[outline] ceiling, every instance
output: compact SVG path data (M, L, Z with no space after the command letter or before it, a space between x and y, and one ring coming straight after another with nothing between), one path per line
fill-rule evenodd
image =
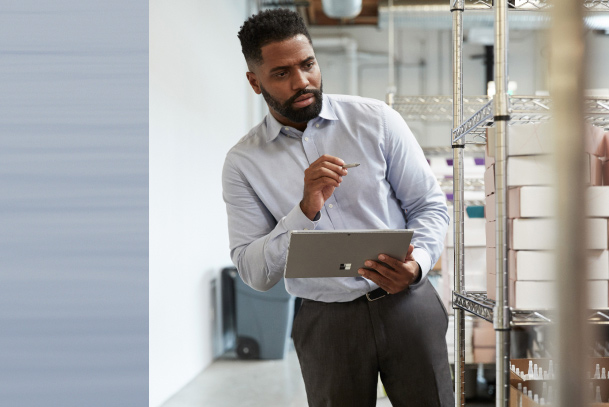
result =
M395 28L436 29L452 29L452 17L449 0L393 0ZM353 19L333 19L324 14L321 0L292 0L299 12L310 26L370 25L382 28L386 28L388 24L389 6L389 0L362 0L362 12ZM546 27L549 20L548 13L526 11L521 11L509 14L510 27L514 29L537 29ZM464 23L468 27L494 27L494 12L486 6L472 13L464 13ZM479 0L465 0L472 8L474 4L483 3Z
M389 0L362 0L362 11L358 16L352 19L336 19L328 17L323 11L322 0L257 0L268 7L289 7L298 11L310 26L360 26L364 25L387 28L389 19ZM393 0L393 20L396 28L433 29L452 29L452 13L450 13L450 0ZM485 4L492 3L492 0L465 0L471 9L478 9L472 13L464 13L463 20L466 27L479 27L492 28L494 23L494 12ZM549 19L548 13L533 11L521 11L507 15L512 29L538 29L547 27ZM542 1L540 0L526 0L530 1Z
M310 26L316 26L354 25L378 25L378 14L379 0L362 0L362 11L355 19L334 19L329 17L324 14L322 6L322 0L308 0L308 6L299 6L299 10Z

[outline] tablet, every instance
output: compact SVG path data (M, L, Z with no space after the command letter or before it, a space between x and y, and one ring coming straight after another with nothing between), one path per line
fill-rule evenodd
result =
M405 260L414 231L409 229L393 230L327 230L313 231L305 230L291 231L284 275L287 278L355 277L361 277L358 273L358 269L364 267L364 262L369 259L378 261L378 255L382 253L401 260Z

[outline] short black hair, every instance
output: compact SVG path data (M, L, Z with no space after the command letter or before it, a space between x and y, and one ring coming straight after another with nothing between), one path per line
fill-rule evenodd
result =
M287 40L301 34L306 36L311 44L311 38L304 21L298 13L287 9L278 8L262 11L246 20L238 33L238 37L241 43L242 51L248 65L262 63L262 55L261 48L269 43Z

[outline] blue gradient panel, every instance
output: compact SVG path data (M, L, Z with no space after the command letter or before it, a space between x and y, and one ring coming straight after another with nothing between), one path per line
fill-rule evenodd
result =
M67 407L148 406L148 1L117 1L56 0L52 1L3 0L0 9L0 407L54 406Z

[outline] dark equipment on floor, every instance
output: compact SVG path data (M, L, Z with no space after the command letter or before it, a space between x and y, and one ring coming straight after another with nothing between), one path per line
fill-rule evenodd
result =
M223 330L225 338L231 335L231 330L237 336L235 345L237 356L242 359L283 359L288 349L288 343L291 333L295 304L295 298L286 292L283 278L274 287L265 292L259 292L246 285L239 277L236 268L227 268L222 271ZM234 324L234 329L229 325Z

